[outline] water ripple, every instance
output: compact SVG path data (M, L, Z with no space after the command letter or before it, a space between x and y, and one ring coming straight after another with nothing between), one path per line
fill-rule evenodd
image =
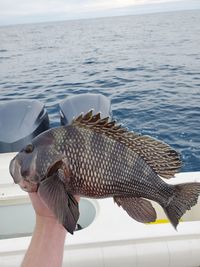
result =
M27 98L32 99L38 99L44 102L49 113L52 126L59 125L58 103L67 96L83 93L102 93L110 98L112 102L113 115L115 119L121 122L127 127L134 131L152 136L170 144L180 152L184 161L183 171L200 171L200 92L199 21L200 11L192 11L151 15L131 16L88 21L75 21L6 27L0 27L0 99L1 103L15 99Z

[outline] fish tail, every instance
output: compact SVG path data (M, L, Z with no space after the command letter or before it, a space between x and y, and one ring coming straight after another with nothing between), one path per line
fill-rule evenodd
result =
M196 204L198 200L198 196L200 195L200 183L186 183L182 184L174 185L174 192L173 194L163 208L167 216L174 227L176 229L180 219L186 211L186 210L190 210L192 206Z

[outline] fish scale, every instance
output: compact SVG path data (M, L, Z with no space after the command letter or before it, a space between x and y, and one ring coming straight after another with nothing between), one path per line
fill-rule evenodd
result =
M10 172L15 182L19 184L23 190L30 192L37 192L46 204L54 213L60 223L71 233L73 233L79 216L78 205L74 195L78 195L95 198L113 197L115 203L120 206L134 219L144 223L156 221L156 212L149 200L157 201L162 207L175 229L182 215L189 209L196 204L200 193L200 183L193 183L174 185L170 185L159 177L167 179L172 178L181 166L181 162L179 154L168 145L160 141L148 136L144 136L131 132L112 121L107 118L101 119L100 114L93 115L91 111L86 114L81 115L73 121L71 125L51 129L39 135L27 147L17 154L10 164Z
M66 150L69 150L69 158L71 170L73 174L71 181L71 186L76 194L93 197L103 197L121 193L129 195L133 195L133 191L135 192L135 196L144 196L149 198L153 198L149 194L149 192L154 192L155 184L159 187L164 186L153 170L133 151L129 149L124 145L112 140L105 136L101 137L98 133L94 133L87 129L79 128L75 126L67 126L64 134L74 140L72 141L70 146L66 147ZM151 180L153 182L144 187L140 180ZM84 173L84 170L89 170L91 165L91 171ZM79 149L77 152L77 144L79 144ZM100 170L104 169L104 175ZM93 188L92 195L91 194L91 188ZM85 159L87 154L87 160L82 160ZM71 134L74 130L75 134ZM101 182L105 180L105 184Z

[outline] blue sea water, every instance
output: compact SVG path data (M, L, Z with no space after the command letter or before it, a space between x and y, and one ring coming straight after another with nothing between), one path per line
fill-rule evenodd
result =
M45 103L53 126L59 125L58 103L67 96L87 92L102 93L111 99L113 114L116 119L132 130L144 134L150 135L168 143L181 153L184 164L182 171L200 171L200 11L177 12L143 15L96 19L90 20L70 21L0 27L0 99L1 103L14 99L28 98L33 99L38 99Z

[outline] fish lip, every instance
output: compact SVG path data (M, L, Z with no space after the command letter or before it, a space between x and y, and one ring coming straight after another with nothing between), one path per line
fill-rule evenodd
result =
M21 167L16 157L12 159L9 166L9 171L14 181L14 183L18 184L22 180L21 171Z

